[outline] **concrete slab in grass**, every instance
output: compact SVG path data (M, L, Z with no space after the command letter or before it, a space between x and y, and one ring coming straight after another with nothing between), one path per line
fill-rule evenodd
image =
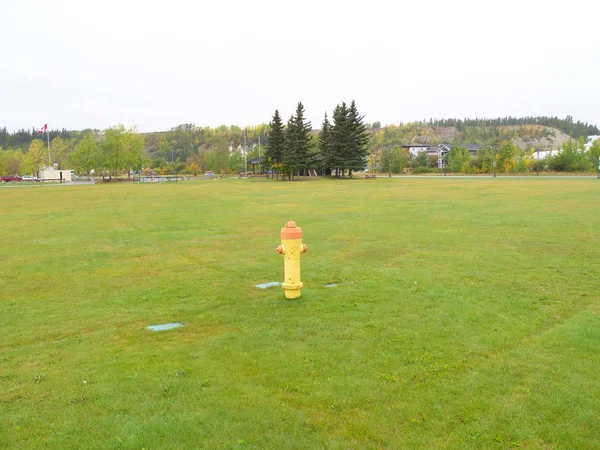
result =
M176 328L182 327L185 326L181 323L177 322L173 323L168 323L164 324L154 325L147 326L148 329L152 331L163 331L170 330Z
M266 283L254 285L258 288L263 289L264 289L275 286L279 286L283 283L279 282L268 282Z

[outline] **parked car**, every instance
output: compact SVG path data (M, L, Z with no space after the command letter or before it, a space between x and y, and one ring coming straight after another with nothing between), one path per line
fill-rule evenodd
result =
M0 177L0 181L8 183L8 182L15 181L22 181L22 178L17 175L6 175Z
M40 180L35 176L27 175L25 175L21 177L23 182L36 182Z

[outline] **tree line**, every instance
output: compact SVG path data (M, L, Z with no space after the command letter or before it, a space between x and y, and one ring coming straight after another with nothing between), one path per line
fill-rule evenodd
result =
M8 132L7 127L0 127L0 147L6 149L27 148L32 141L41 137L37 129L33 128L31 130L23 129L16 130L15 132ZM46 133L49 135L51 140L56 137L60 137L65 140L76 139L86 133L99 130L70 131L64 128L63 129L47 130L44 133L44 139L46 139Z
M142 169L147 162L143 152L144 148L144 141L135 128L126 129L122 124L106 129L101 135L89 131L77 138L65 139L59 135L54 137L47 146L46 136L31 140L25 149L0 149L0 174L38 174L43 167L53 166L59 169L74 169L79 173L89 174L93 169L98 173L117 175L125 171Z
M129 130L138 136L143 148L139 163L134 164L133 168L141 166L144 171L165 174L177 172L195 174L208 170L213 170L220 173L238 173L244 169L244 157L253 158L263 152L268 139L268 124L242 128L237 126L199 127L192 124L182 124L166 132L138 134L134 127ZM98 172L113 173L127 168L116 169L103 155L107 150L106 144L101 144L105 140L111 141L112 130L50 131L41 135L35 130L10 133L4 128L0 129L10 138L3 141L19 144L0 146L0 173L21 174L35 173L38 169L32 166L29 148L34 142L33 150L39 149L46 154L46 159L41 161L41 165L56 164L61 168L69 167L83 173L89 173L90 167ZM48 162L48 154L47 141L50 136L51 162ZM120 157L118 165L127 162L127 158ZM90 136L94 136L98 142L94 145ZM117 162L117 151L113 163ZM120 150L121 155L128 153Z
M459 133L458 140L471 143L484 141L501 133L500 127L511 126L544 126L560 130L574 138L585 137L591 135L600 135L600 129L595 125L580 121L574 121L573 116L566 116L564 119L552 116L520 117L507 116L502 118L429 119L429 121L412 122L407 124L390 124L382 128L380 122L374 122L366 126L375 134L386 130L388 135L402 134L409 139L414 137L416 128L426 137L428 127L455 127ZM268 126L264 124L253 127L243 127L222 125L216 128L195 126L194 124L182 124L167 132L149 133L144 135L148 152L151 156L161 157L171 162L173 156L180 161L184 161L203 146L207 148L216 145L220 139L235 147L242 144L246 133L250 143L256 144L260 141L264 146L268 141ZM6 127L0 127L0 147L7 149L27 148L33 139L40 138L37 128L21 129L10 133ZM48 130L51 139L58 136L66 140L81 140L84 135L91 133L100 133L99 129L69 130L64 129ZM479 127L491 127L499 130L468 130ZM533 128L524 127L527 133L531 134ZM434 136L435 132L429 131L430 136Z
M149 166L154 172L167 173L175 171L182 172L187 171L194 174L210 170L219 173L238 173L244 170L244 160L253 158L263 154L268 140L268 124L242 128L238 126L201 127L191 123L180 125L166 132L145 134L145 149L150 161Z
M553 117L509 117L493 119L444 119L383 126L378 122L365 124L352 102L349 106L344 103L336 106L331 114L327 114L319 133L311 129L310 123L305 120L303 107L299 118L298 109L287 123L273 115L271 123L242 128L238 126L201 127L191 123L180 125L165 132L139 134L143 144L143 152L135 166L163 174L177 172L195 174L210 170L220 173L239 173L245 170L245 161L269 153L266 166L270 171L288 178L312 167L332 169L335 175L349 174L364 167L365 161L376 169L400 173L403 169L417 164L417 170L436 170L431 161L427 164L409 160L400 147L409 144L480 144L490 147L500 147L506 142L518 142L521 147L543 151L552 148L538 147L543 137L552 138L553 129L543 127L555 127L572 134L600 134L597 127L573 120L570 116L564 119ZM107 133L96 130L69 131L63 130L49 130L52 163L86 172L89 167L114 174L118 169L108 167L107 159L100 156L104 151L91 144L89 139L81 145L87 135L97 136L101 140ZM36 129L9 132L5 127L0 129L0 172L7 173L28 173L34 171L28 149L33 141L47 144L47 135L39 135ZM456 127L450 134L437 127L451 126ZM483 164L481 168L471 166L471 170L485 170ZM270 145L275 135L275 144Z
M568 115L563 119L551 116L525 117L515 117L509 116L501 118L493 118L457 119L453 118L447 119L435 119L431 118L428 122L424 121L421 123L436 127L455 127L459 131L463 131L468 127L496 127L511 126L534 125L540 125L558 129L574 138L585 137L591 135L596 135L600 134L600 129L594 125L579 121L574 121L572 116Z

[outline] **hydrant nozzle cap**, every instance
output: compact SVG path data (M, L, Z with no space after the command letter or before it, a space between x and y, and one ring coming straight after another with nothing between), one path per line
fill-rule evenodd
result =
M299 227L297 227L295 221L291 220L291 221L287 222L284 228L281 229L281 239L302 239L302 229Z

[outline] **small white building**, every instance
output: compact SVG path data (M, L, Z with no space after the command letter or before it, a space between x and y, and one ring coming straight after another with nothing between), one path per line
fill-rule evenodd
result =
M69 169L56 169L52 167L47 167L39 170L39 180L42 181L63 181L63 182L72 180L72 175L73 171Z
M600 139L600 136L598 135L591 135L587 137L585 145L586 150L590 150L589 149L594 141L598 139Z
M546 159L546 158L556 156L559 152L559 150L551 150L547 151L537 151L533 153L533 159L538 161Z

